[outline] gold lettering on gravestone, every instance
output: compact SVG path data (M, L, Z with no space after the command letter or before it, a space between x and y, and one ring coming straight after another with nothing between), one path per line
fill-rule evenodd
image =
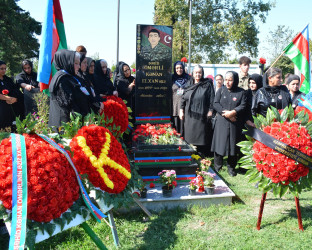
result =
M140 97L147 98L151 98L154 96L150 94L141 94Z

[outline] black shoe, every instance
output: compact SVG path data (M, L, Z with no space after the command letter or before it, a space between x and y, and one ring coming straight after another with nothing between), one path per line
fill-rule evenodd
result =
M216 172L220 172L222 168L222 166L218 167L215 166L214 168Z
M234 169L232 169L228 168L228 174L233 177L237 175L237 174Z

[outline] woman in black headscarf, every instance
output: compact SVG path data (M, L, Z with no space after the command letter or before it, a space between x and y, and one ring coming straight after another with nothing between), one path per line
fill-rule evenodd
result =
M208 120L211 120L213 109L214 92L213 83L210 78L206 79L204 77L204 72L202 66L196 65L193 71L193 77L192 84L189 88L185 89L184 93L182 96L180 104L180 119L184 120L184 124L185 132L184 130L185 139L187 142L196 146L199 152L203 153L204 155L208 155L210 151L211 133L211 126L209 126Z
M223 86L217 91L213 105L214 109L217 113L216 118L216 123L213 135L212 146L211 150L214 152L214 166L216 171L220 171L223 164L223 157L228 155L228 173L232 176L236 176L235 168L237 161L237 155L240 151L236 145L241 139L242 130L245 122L245 117L244 117L246 106L246 93L244 89L238 87L239 77L237 73L232 71L230 71L225 74L225 86Z
M118 72L119 72L116 77L116 85L118 93L120 98L127 101L127 106L131 108L134 114L134 108L135 102L134 104L135 79L132 75L131 77L131 71L129 65L125 63L121 63L120 65L119 63L119 68Z
M77 52L64 49L56 52L54 56L54 64L57 71L53 77L50 84L49 88L50 94L50 105L49 122L49 126L53 127L57 129L62 125L62 122L68 122L70 119L70 113L76 112L84 116L91 112L91 108L92 104L89 98L89 93L85 87L82 84L77 77L77 74L80 67L80 54Z
M94 75L95 65L95 60L89 57L87 57L87 68L85 74L89 80L92 84L94 87L95 85Z
M299 90L300 82L300 77L296 75L292 74L290 74L287 79L286 82L286 84L288 88L289 92L291 96L292 106L295 109L297 107L299 103L299 99L303 96L305 96L305 93L304 93Z
M248 82L248 87L249 87L246 93L247 99L246 118L246 123L251 126L254 126L253 119L251 111L252 103L252 101L258 89L262 88L263 84L263 77L260 75L255 73L250 76Z
M5 75L6 73L6 63L0 60L0 129L3 129L7 127L11 127L11 131L15 131L15 119L19 116L22 120L24 117L24 109L23 94L19 90L17 86L12 79Z
M102 101L99 95L98 97L95 93L94 87L92 83L89 79L86 74L87 68L87 59L83 53L80 53L80 68L78 71L77 77L80 82L82 85L82 86L86 88L89 94L88 96L89 100L92 104L91 106L92 110L96 113L100 108L100 102Z
M180 133L183 137L184 131L184 126L179 117L180 101L185 89L189 86L189 82L190 76L185 72L185 68L183 63L181 61L177 61L174 65L174 73L172 76L172 93L173 111L172 115L173 119L173 123L178 133Z
M271 67L264 75L263 87L259 89L253 99L252 106L252 115L255 116L260 113L262 116L266 116L267 110L270 106L272 106L278 109L283 109L288 106L291 102L291 98L289 92L285 86L281 85L282 81L282 71L278 68Z
M33 65L31 61L29 60L24 60L22 63L22 71L21 73L17 75L15 80L17 85L23 89L24 96L24 100L25 114L26 115L30 113L37 112L37 105L35 101L34 100L34 96L35 94L40 92L39 84L37 80L37 73L33 72Z
M104 97L108 95L114 95L118 96L118 93L111 80L110 79L110 73L107 69L107 62L103 59L95 61L95 65L94 78L95 90L96 94L101 96Z

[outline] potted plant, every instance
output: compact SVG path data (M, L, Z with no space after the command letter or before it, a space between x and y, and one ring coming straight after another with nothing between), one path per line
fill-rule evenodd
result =
M175 180L176 178L176 172L173 170L162 170L162 171L158 173L158 175L160 179L160 181L163 185L162 190L164 198L165 197L170 197L172 196L172 192L173 188L177 185Z
M210 195L212 195L214 192L215 185L214 184L214 177L217 175L209 172L202 171L203 176L204 180L204 188L206 193Z
M190 181L189 184L189 193L192 197L192 195L196 195L197 184L196 179L194 179Z
M142 198L146 198L147 196L147 194L146 183L141 179L138 180L138 185L140 193L140 197Z

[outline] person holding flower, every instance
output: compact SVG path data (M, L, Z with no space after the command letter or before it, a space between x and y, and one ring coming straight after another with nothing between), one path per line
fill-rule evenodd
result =
M0 129L4 129L10 127L14 131L14 124L13 124L15 120L18 116L22 119L24 116L24 107L23 94L19 91L18 86L14 84L13 80L6 75L6 71L7 67L5 62L0 60Z
M211 136L212 132L211 120L213 112L213 102L215 93L214 92L213 81L209 78L204 79L204 71L202 66L196 65L193 70L193 78L189 87L185 89L181 99L180 106L180 113L179 115L181 120L184 120L185 132L185 140L189 143L197 146L197 150L205 155L210 155Z
M228 155L228 173L232 176L236 176L235 168L237 163L237 155L240 151L236 145L241 139L243 126L245 122L246 102L246 91L238 86L239 82L239 77L237 73L229 70L225 75L225 85L217 91L213 106L217 113L216 118L216 123L213 135L212 146L211 150L214 152L214 166L216 171L220 171L223 165L223 157Z

